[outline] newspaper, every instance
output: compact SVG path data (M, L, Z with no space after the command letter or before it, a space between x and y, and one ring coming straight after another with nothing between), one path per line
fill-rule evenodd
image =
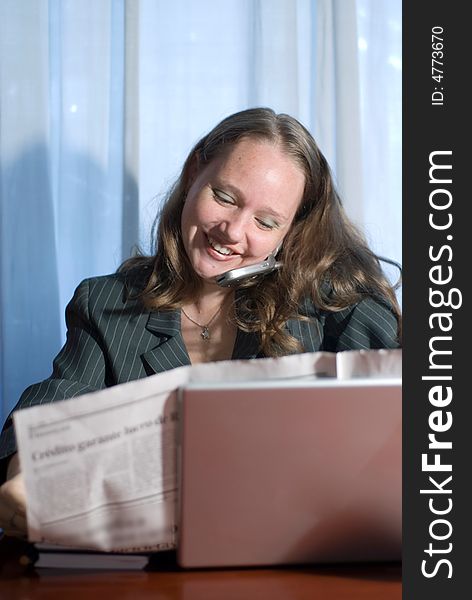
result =
M228 382L321 377L397 377L401 375L401 350L383 351L352 351L335 354L323 352L301 354L282 358L218 362L183 367L71 399L32 407L13 413L20 460L26 486L28 535L30 541L56 544L72 547L111 552L151 552L176 548L178 487L177 476L177 445L179 415L176 390L192 382Z

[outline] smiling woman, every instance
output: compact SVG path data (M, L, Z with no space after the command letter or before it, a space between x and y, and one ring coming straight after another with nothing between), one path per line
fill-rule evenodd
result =
M67 341L55 360L51 378L27 388L15 409L79 395L191 363L272 356L301 352L397 347L400 343L400 313L394 291L382 272L379 261L346 216L333 184L329 167L310 133L296 119L263 107L242 111L224 119L192 149L174 186L169 193L158 220L155 255L134 257L125 262L115 274L82 281L66 310ZM9 470L10 480L0 487L0 524L19 534L24 530L24 502L21 476L13 459ZM238 281L236 288L219 286L222 273L251 266L267 259L268 269L264 274ZM5 468L15 448L11 415L0 438L0 457Z
M191 184L183 206L181 221L181 235L186 254L193 270L201 279L201 290L198 296L193 298L182 307L183 314L190 323L183 323L182 332L192 362L202 362L210 350L212 359L231 357L235 336L235 329L228 317L228 310L220 310L228 305L223 298L234 295L231 290L216 290L215 277L229 270L243 267L262 261L280 246L291 225L303 196L305 176L301 168L283 152L277 143L249 137L227 146L217 158L199 169L198 155L194 155L194 172L191 178ZM199 337L194 335L192 324L201 325L195 320L206 322ZM214 332L212 346L200 342L210 340L209 328L211 322Z
M124 264L120 272L127 275L148 273L141 298L150 310L182 310L182 334L192 362L250 356L273 356L303 351L393 347L399 344L400 313L394 292L382 272L379 261L346 216L334 187L329 167L312 136L296 119L284 114L276 114L267 107L242 111L227 117L197 143L188 156L179 179L171 190L159 218L155 257L136 257ZM236 290L221 289L214 279L225 272L262 261L275 253L281 268L240 284ZM237 352L244 332L248 347L243 356Z

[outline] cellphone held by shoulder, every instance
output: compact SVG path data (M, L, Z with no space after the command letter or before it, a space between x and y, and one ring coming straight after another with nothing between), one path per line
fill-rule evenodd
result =
M236 287L239 283L251 278L257 277L258 275L265 274L280 268L283 264L277 261L272 253L264 261L248 266L230 270L222 274L216 278L216 282L219 286L226 287Z

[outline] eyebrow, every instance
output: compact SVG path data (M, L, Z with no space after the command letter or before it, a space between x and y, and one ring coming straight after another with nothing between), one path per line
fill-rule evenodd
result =
M228 182L217 180L214 185L212 183L212 187L216 190L225 193L225 189L226 190L234 194L236 197L244 199L244 195L239 188ZM281 221L286 222L289 220L287 216L280 213L275 210L270 206L266 206L261 208L261 212L267 213L267 215L271 216Z

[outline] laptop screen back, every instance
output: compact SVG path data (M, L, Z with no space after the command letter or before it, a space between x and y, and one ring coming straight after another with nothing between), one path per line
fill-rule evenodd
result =
M210 567L392 560L401 559L401 380L314 380L310 381L236 384L230 386L192 385L181 391L181 480L179 562L183 567Z

